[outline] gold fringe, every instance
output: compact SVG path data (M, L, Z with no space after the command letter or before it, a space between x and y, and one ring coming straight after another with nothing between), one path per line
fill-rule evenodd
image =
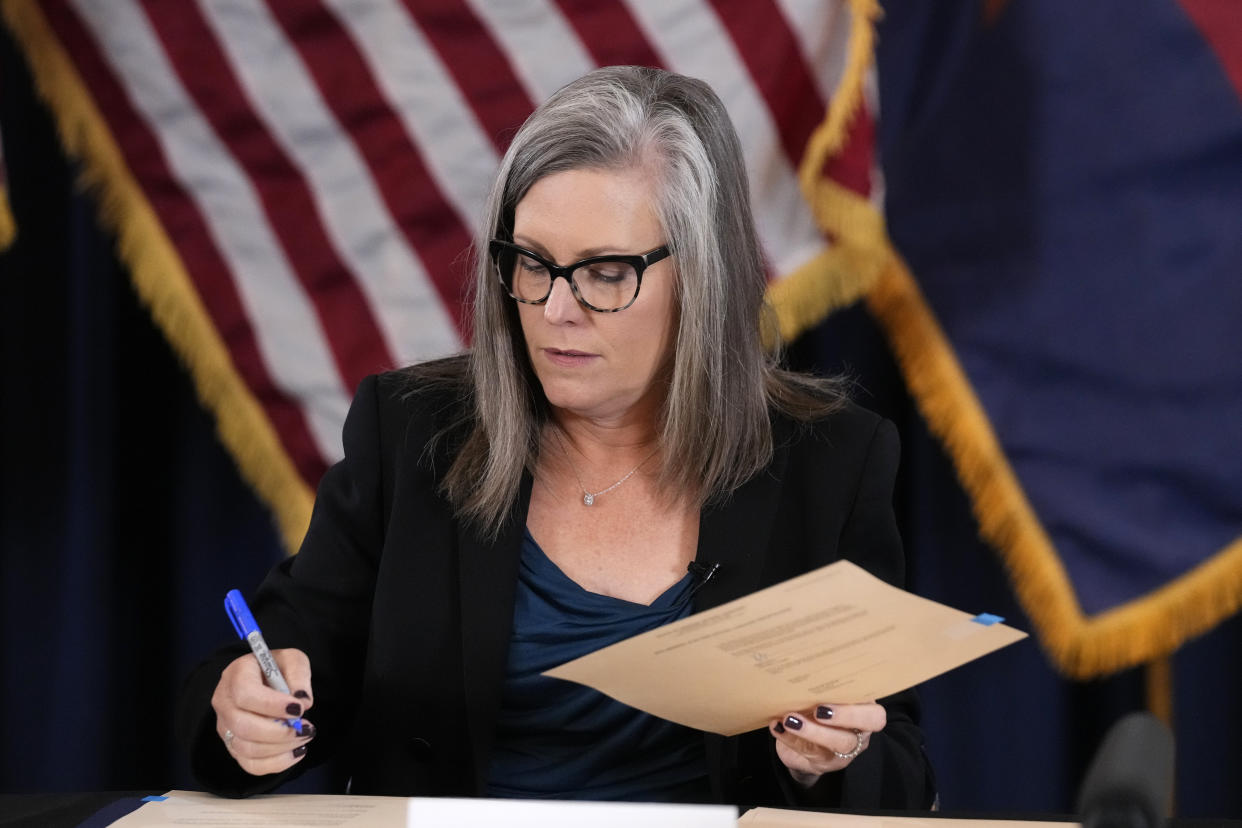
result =
M800 186L818 225L835 240L832 246L787 276L769 285L768 304L773 309L781 341L791 341L823 320L834 311L858 301L871 288L891 253L881 213L868 201L821 174L825 161L844 146L849 122L862 104L864 80L874 58L874 23L882 13L876 0L851 0L851 25L845 71L824 118L811 136L799 168Z
M119 255L129 268L136 291L190 373L201 402L214 414L220 439L233 456L243 476L274 512L287 551L295 552L309 523L313 493L298 473L261 406L240 377L222 340L210 319L174 247L134 178L74 67L35 2L28 0L3 0L3 16L29 61L39 94L50 104L65 151L82 162L81 185L97 195L102 223L116 233Z
M892 254L883 215L870 201L847 188L828 178L823 178L814 196L813 211L822 228L841 242L861 247L877 258L887 260Z
M7 195L6 187L0 186L0 254L8 249L16 239L17 233L16 223L11 210ZM0 164L4 160L0 158Z
M828 248L789 275L770 284L767 291L768 305L774 310L780 342L790 342L817 325L834 311L858 301L870 290L879 273L882 262L853 246L839 244ZM764 339L771 345L769 333Z
M904 263L895 254L867 298L869 309L886 330L903 375L932 433L943 442L969 495L982 537L1001 554L1021 605L1035 626L1038 639L1059 671L1073 678L1095 677L1165 657L1188 640L1211 629L1242 606L1242 537L1183 575L1144 596L1090 618L1084 616L1063 565L1025 495L954 352Z
M875 22L883 15L878 0L848 0L851 11L851 29L847 46L847 55L845 69L836 91L829 103L825 119L809 139L800 165L799 176L801 187L808 203L814 208L818 202L816 194L824 179L822 172L827 159L839 153L845 142L849 124L861 105L863 97L863 85L867 72L874 61ZM821 226L827 227L821 218Z

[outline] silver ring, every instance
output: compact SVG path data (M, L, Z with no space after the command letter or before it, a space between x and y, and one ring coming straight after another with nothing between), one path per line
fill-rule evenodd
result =
M227 750L231 751L231 745L235 735L230 729L226 729L223 735L223 741Z
M833 749L834 755L839 759L847 759L851 760L860 755L863 750L864 744L864 737L861 731L857 729L853 729L856 739L856 743L853 749L847 753L841 753Z

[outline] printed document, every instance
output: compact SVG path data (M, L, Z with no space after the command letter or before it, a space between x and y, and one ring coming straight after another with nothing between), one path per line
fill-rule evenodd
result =
M1000 623L994 616L972 615L892 587L849 561L838 562L594 652L548 671L546 675L590 686L632 707L700 730L732 735L760 728L788 711L807 710L818 704L871 702L905 689L1026 637L1024 633Z

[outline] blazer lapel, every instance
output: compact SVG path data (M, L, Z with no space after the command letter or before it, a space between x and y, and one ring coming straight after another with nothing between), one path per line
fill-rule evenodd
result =
M693 609L697 612L709 609L755 591L760 585L765 556L772 531L787 460L787 449L778 441L772 464L740 487L724 502L704 509L701 515L698 547L695 561L706 568L719 564L714 575L695 594Z
M531 477L524 472L518 500L495 543L481 538L465 526L458 530L459 547L463 678L468 719L466 723L472 749L476 791L482 792L498 714L511 634L518 569L531 490Z
M695 612L704 611L753 592L761 586L763 568L785 474L788 452L780 431L774 427L775 450L772 463L733 493L728 500L702 511L696 562L707 567L719 564L713 576L696 591L693 602ZM729 771L738 767L738 739L704 733L705 758L714 795L717 801L727 802L735 798L737 781Z

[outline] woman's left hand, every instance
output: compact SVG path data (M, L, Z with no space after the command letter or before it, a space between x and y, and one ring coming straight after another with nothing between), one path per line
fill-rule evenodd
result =
M844 769L869 746L871 735L883 729L887 721L885 708L875 703L859 704L818 705L805 711L792 712L769 724L769 729L776 740L777 755L797 782L809 788L824 774Z

